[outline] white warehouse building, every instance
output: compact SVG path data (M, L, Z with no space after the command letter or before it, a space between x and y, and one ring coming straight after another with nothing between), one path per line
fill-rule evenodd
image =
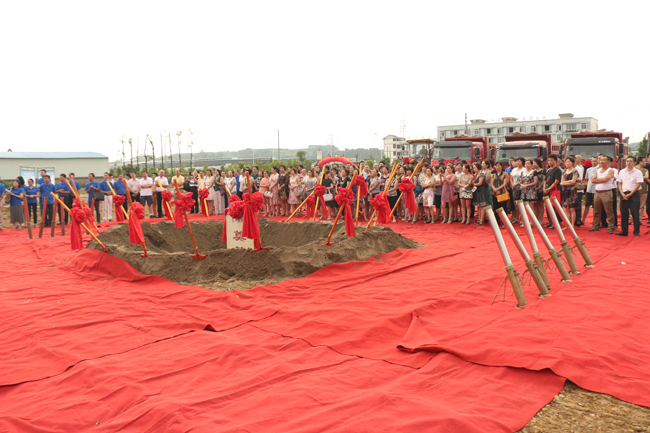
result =
M73 172L79 178L86 178L89 172L101 177L103 173L109 171L109 163L108 156L94 152L0 152L0 179L5 180L9 180L14 179L22 174L33 172L37 177L39 170L44 169L49 173L57 176L62 173L67 174Z
M520 120L514 117L502 117L500 122L491 122L481 119L471 120L465 132L465 124L442 126L437 127L437 138L441 140L454 137L458 135L479 136L488 138L490 143L505 142L505 136L511 135L516 132L528 134L550 134L553 142L562 142L573 133L583 130L598 130L598 120L591 117L576 118L572 113L559 114L558 119L540 119L524 118Z

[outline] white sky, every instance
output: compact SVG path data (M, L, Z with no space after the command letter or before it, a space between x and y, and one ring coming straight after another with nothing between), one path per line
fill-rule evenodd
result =
M406 119L407 136L436 136L436 126L463 123L466 111L469 119L532 116L552 118L566 112L598 118L600 128L619 130L636 142L650 129L650 64L648 54L650 2L635 1L485 2L276 1L128 1L102 2L81 1L3 2L0 8L0 53L3 66L0 73L0 118L3 125L1 151L98 151L116 160L121 135L144 138L147 132L157 137L166 128L194 131L195 149L208 151L275 146L279 128L282 148L328 143L331 133L338 147L379 147L379 139L388 133L400 134L400 118Z

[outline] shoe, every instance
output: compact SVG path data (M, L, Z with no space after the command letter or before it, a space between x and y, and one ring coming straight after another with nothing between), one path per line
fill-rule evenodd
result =
M623 232L618 232L616 233L615 234L615 235L622 236L628 236L628 234Z
M588 231L590 232L598 232L599 230L599 228L593 228Z
M639 233L635 233L634 232L633 236L637 237L641 235Z
M548 226L548 228L552 230L553 229L554 229L556 228L552 225Z
M150 214L149 218L152 219L154 218L154 216Z
M608 234L614 234L614 230L608 230Z

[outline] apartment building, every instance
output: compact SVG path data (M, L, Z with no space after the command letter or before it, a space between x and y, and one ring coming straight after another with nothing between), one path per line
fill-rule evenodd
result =
M487 137L490 143L505 142L505 136L511 135L516 132L531 134L551 134L553 142L562 142L566 138L570 138L570 134L582 130L598 130L598 120L591 117L584 117L576 118L572 113L559 114L557 119L535 118L526 118L504 117L497 121L489 121L481 119L471 120L465 132L465 124L442 126L437 127L437 139L442 140L460 135L478 136Z

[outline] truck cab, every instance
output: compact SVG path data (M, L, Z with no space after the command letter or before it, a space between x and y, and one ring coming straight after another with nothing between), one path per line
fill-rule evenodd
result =
M560 143L552 143L550 134L523 134L521 135L506 136L506 141L497 145L494 152L493 158L495 162L500 162L505 166L507 166L509 159L522 157L526 159L533 159L537 158L542 160L545 166L549 153L549 148L551 154L559 154L560 150Z
M466 160L470 163L480 161L488 157L488 148L489 144L487 138L483 137L454 137L435 143L432 154L432 165L446 164L448 162L458 162L462 160Z
M625 161L628 155L628 143L623 140L622 133L603 132L601 133L580 133L572 134L571 138L567 139L562 147L562 157L565 158L572 156L581 155L584 162L590 161L593 156L604 155L611 156L615 161L613 166L620 170L625 168Z

